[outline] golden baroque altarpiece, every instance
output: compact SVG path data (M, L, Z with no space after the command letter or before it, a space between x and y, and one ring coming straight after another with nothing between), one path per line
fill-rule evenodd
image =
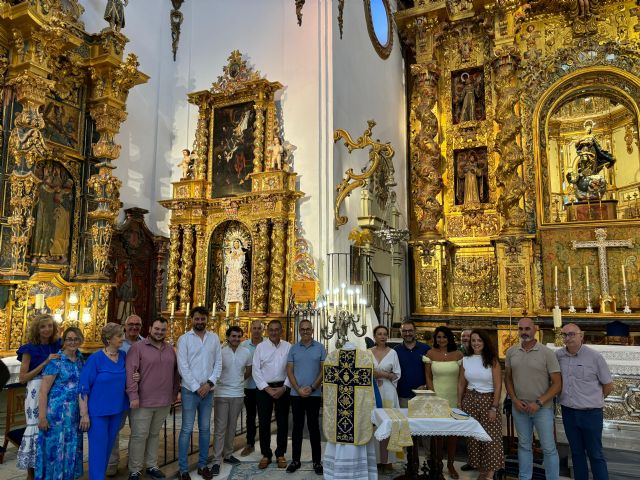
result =
M119 195L120 181L112 173L121 148L113 140L126 116L126 99L131 88L146 81L148 77L138 70L138 61L133 53L124 58L123 51L128 38L109 27L96 34L87 33L79 19L83 9L77 0L0 1L0 70L2 89L1 187L3 200L0 215L0 354L12 354L25 338L28 317L37 312L50 313L65 325L78 324L86 336L85 348L100 345L100 327L106 323L109 297L112 285L109 281L108 258L114 222L121 206Z
M236 317L234 308L238 308L238 320L246 332L252 319L286 318L288 293L294 280L314 279L314 263L300 232L296 232L296 202L303 194L296 189L297 175L290 171L288 143L282 141L282 130L276 96L282 85L263 78L246 63L238 50L231 52L223 72L210 89L189 94L189 102L197 106L199 112L191 163L183 172L181 180L173 183L172 199L159 202L171 211L169 259L167 273L167 305L176 309L173 335L175 339L188 324L186 318L187 310L202 304L212 311L215 305L217 314L211 318L211 327L224 333L225 317ZM227 304L231 305L229 314L224 312Z
M571 239L593 240L596 227L609 229L609 238L635 238L634 249L610 251L609 284L621 284L620 263L637 279L638 217L632 208L638 197L638 129L640 73L640 8L632 1L609 1L427 0L415 0L412 7L396 13L397 28L407 48L410 107L410 206L414 281L413 316L428 323L446 318L456 327L499 319L529 313L550 324L554 302L553 267L560 268L560 284L566 285L569 265L574 269L574 305L584 312L584 265L590 265L595 282L599 282L597 252L571 249ZM573 158L583 124L591 126L586 136L604 149L613 150L618 162L605 167L606 191L597 201L583 201L564 179L570 169L557 158ZM629 304L636 313L640 305L636 289L630 286ZM559 302L563 310L570 305L563 287ZM604 309L594 315L608 318L617 312ZM621 306L621 287L614 292ZM599 283L593 288L596 307ZM624 318L637 318L635 313Z

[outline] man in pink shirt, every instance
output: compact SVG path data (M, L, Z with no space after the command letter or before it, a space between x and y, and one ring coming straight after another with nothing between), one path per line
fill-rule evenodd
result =
M179 385L179 378L176 355L173 348L165 340L168 324L167 319L160 317L153 322L148 338L133 344L126 356L127 384L127 392L130 402L130 418L131 432L129 444L129 479L136 480L142 477L142 470L146 461L146 474L152 478L166 478L158 466L158 440L159 432L170 410L171 405L176 401ZM141 374L138 382L131 381L134 372Z

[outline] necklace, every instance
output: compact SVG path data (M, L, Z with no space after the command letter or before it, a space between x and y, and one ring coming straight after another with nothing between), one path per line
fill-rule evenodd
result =
M108 351L105 347L103 350L106 355L113 358L114 356L115 358L118 354L118 351L114 352L113 353Z

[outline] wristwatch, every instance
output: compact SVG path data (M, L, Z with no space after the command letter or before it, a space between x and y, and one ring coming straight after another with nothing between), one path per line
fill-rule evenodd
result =
M209 380L207 380L206 383L212 388L214 388L214 383Z
M543 403L540 399L536 399L535 402L537 406L538 404L538 407L543 408L544 404Z

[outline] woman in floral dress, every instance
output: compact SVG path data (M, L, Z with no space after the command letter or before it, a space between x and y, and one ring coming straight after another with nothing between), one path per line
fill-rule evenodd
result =
M17 468L27 471L27 480L33 480L37 454L39 393L42 380L42 372L49 362L58 358L61 344L56 331L57 327L51 315L37 315L32 319L30 324L28 342L20 346L17 352L17 357L21 364L19 379L20 383L27 384L26 389L25 405L26 427L17 456Z
M83 476L82 432L88 428L88 423L84 424L80 421L79 408L80 374L83 363L82 355L77 351L83 340L83 333L77 327L68 327L63 334L60 358L52 361L45 367L40 391L39 414L38 458L36 463L35 476L36 480L74 480Z

